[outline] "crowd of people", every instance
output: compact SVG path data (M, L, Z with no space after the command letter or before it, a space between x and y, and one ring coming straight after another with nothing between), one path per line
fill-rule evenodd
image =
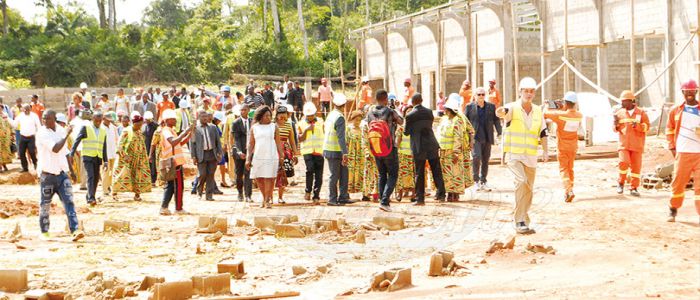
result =
M547 143L548 123L556 124L559 169L563 184L565 203L575 198L573 169L582 117L577 111L577 93L567 92L559 105L541 107L533 103L538 83L527 76L519 82L517 100L504 105L492 79L487 87L472 88L469 81L464 82L459 92L438 99L435 111L423 105L423 98L406 78L402 99L383 89L373 91L367 78L363 78L357 98L351 101L342 93L335 93L326 79L322 79L315 96L318 101L308 100L298 82L285 81L274 90L269 82L258 88L252 79L243 92L232 94L231 87L223 85L215 93L202 86L192 91L171 86L169 90L136 88L130 97L121 88L114 97L87 91L85 82L72 97L65 114L46 109L35 94L28 103L17 97L14 107L2 104L0 124L0 171L7 171L15 152L21 162L22 171L36 170L42 190L40 220L42 233L48 236L50 203L53 195L58 194L65 207L74 241L85 235L78 230L71 186L77 183L86 193L86 202L93 207L107 198L119 200L122 193L132 193L135 202L158 186L164 187L160 215L171 215L170 202L175 198L175 214L184 214L185 167L196 166L198 175L192 182L191 193L211 202L228 187L228 176L240 202L252 202L254 186L260 191L260 208L271 208L276 188L278 204L285 204L285 189L295 175L295 165L302 159L305 164L304 200L320 205L324 167L329 171L327 206L341 206L353 203L350 193L361 193L360 201L377 201L380 210L391 212L391 202L409 198L416 207L425 205L427 185L438 202L455 202L469 189L487 192L493 191L487 180L492 146L500 141L507 165L515 184L514 228L521 234L533 233L528 212L531 206L539 149L545 162L549 159ZM677 160L668 220L673 221L682 202L685 184L700 168L700 117L697 106L697 84L692 80L683 84L684 102L672 110L667 129L670 147ZM649 120L643 110L636 106L634 93L625 90L621 95L622 107L615 112L614 128L620 135L618 193L622 194L626 183L630 182L630 195L639 196L641 160ZM695 203L700 215L700 184L695 188ZM102 196L96 193L101 180Z

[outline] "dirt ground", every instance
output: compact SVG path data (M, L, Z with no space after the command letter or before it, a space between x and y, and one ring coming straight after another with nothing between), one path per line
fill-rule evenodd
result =
M103 271L104 279L115 278L118 284L137 285L145 275L163 276L168 281L215 273L217 261L232 257L243 260L247 274L241 279L232 279L231 288L234 295L266 294L282 291L299 291L299 299L361 298L374 299L557 298L641 298L698 299L700 295L700 225L691 199L679 212L678 223L665 223L669 190L641 190L642 198L615 194L616 158L576 161L576 200L570 204L565 204L556 162L539 164L535 186L536 193L531 213L536 234L516 237L514 249L485 254L492 241L504 239L514 232L510 219L513 197L511 176L502 165L491 166L489 180L495 190L490 193L468 193L459 203L437 204L428 200L426 207L414 207L404 202L391 204L395 212L381 213L374 202L360 202L344 207L312 206L303 200L303 178L297 177L286 198L288 204L267 209L235 201L235 189L227 189L212 202L200 201L186 191L185 208L191 214L182 216L158 216L162 188L143 196L143 202L105 200L94 208L87 208L83 191L76 191L75 199L87 237L77 243L70 243L58 198L53 199L59 208L52 210L51 241L41 241L37 214L29 203L39 202L39 188L35 185L0 185L0 209L24 203L26 211L8 209L12 216L0 220L0 269L29 269L29 287L66 291L85 299L106 298L101 279L85 280L92 271ZM279 238L272 234L251 234L253 227L234 227L237 219L253 223L253 216L295 215L303 222L319 219L344 219L348 224L340 233L328 232L300 238ZM412 287L389 293L367 291L372 273L395 267L412 268ZM360 223L385 215L405 218L407 228L399 231L368 231L366 244L353 243L353 236ZM431 253L442 249L453 251L457 262L464 267L453 276L431 277L427 275ZM208 234L196 234L198 216L219 216L228 218L229 232L217 243L203 241ZM651 139L645 155L645 171L653 170L658 163L668 160L660 141ZM102 233L103 221L108 219L131 221L130 233ZM1 233L14 229L17 223L22 228L22 237L13 244ZM527 244L553 246L555 254L534 253L527 250ZM309 272L294 277L291 266L304 266ZM149 292L139 292L138 298L147 299ZM319 266L329 267L326 273L316 271ZM328 194L324 184L322 198ZM297 171L298 176L303 168L302 162ZM256 190L254 200L261 201Z

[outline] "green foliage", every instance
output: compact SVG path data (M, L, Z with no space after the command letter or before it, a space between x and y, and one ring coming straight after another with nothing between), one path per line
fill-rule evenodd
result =
M24 89L31 88L31 81L27 79L21 78L8 77L5 81L9 83L12 88L17 89Z
M46 25L31 24L22 19L21 14L8 8L9 34L0 38L0 78L29 78L34 86L74 86L83 81L95 86L128 86L149 82L178 83L223 82L238 78L234 73L283 75L338 76L340 72L339 48L342 48L343 68L346 75L354 71L356 52L348 38L350 30L367 25L364 3L370 3L369 20L373 23L447 2L443 0L416 1L412 0L357 1L353 0L303 0L303 15L308 38L309 58L304 58L303 35L300 29L296 0L277 0L282 34L279 43L273 38L271 6L263 19L263 0L249 0L249 6L229 7L230 0L203 0L193 7L186 7L181 0L154 0L144 13L142 24L122 24L114 31L100 28L97 20L76 4L61 5L56 1L34 0L37 4L47 8ZM231 15L222 16L225 2ZM266 22L268 31L261 30ZM120 15L134 12L116 12ZM25 80L18 85L26 86Z

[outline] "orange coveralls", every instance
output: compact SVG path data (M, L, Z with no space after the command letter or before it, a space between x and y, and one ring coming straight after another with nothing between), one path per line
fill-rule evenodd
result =
M578 137L578 130L580 126L582 118L582 114L575 109L570 109L566 111L560 111L546 112L544 116L548 119L552 120L557 126L558 158L560 174L565 189L567 193L572 192L574 183L574 172L573 167L577 149ZM567 128L567 122L569 126Z
M694 179L694 198L696 211L700 216L700 153L677 153L675 157L674 174L672 182L672 196L670 200L670 208L680 208L684 200L685 188L692 175ZM676 150L676 142L679 135L679 131L681 127L682 117L682 113L685 107L685 103L671 109L666 128L666 135L670 150ZM695 125L700 126L700 124Z
M488 95L489 102L490 102L496 106L496 108L499 108L501 106L502 102L501 95L499 91L494 87L494 88L489 90Z
M463 99L461 106L461 112L464 113L466 106L471 102L472 98L472 89L464 89L464 87L463 87L461 88L460 89L459 94Z
M619 123L615 126L614 130L619 133L619 145L618 149L619 157L619 178L618 183L623 186L627 178L628 172L631 179L630 185L632 189L636 189L640 183L640 174L642 163L642 156L644 149L646 133L649 128L649 121L648 117L644 111L638 107L635 107L630 114L624 107L617 110L615 114Z

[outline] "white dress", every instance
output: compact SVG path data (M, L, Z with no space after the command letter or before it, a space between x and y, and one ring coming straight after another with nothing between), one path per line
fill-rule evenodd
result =
M256 124L252 126L251 130L255 140L255 145L253 154L250 178L276 178L277 176L279 164L279 159L275 139L276 123L271 123L266 125Z

